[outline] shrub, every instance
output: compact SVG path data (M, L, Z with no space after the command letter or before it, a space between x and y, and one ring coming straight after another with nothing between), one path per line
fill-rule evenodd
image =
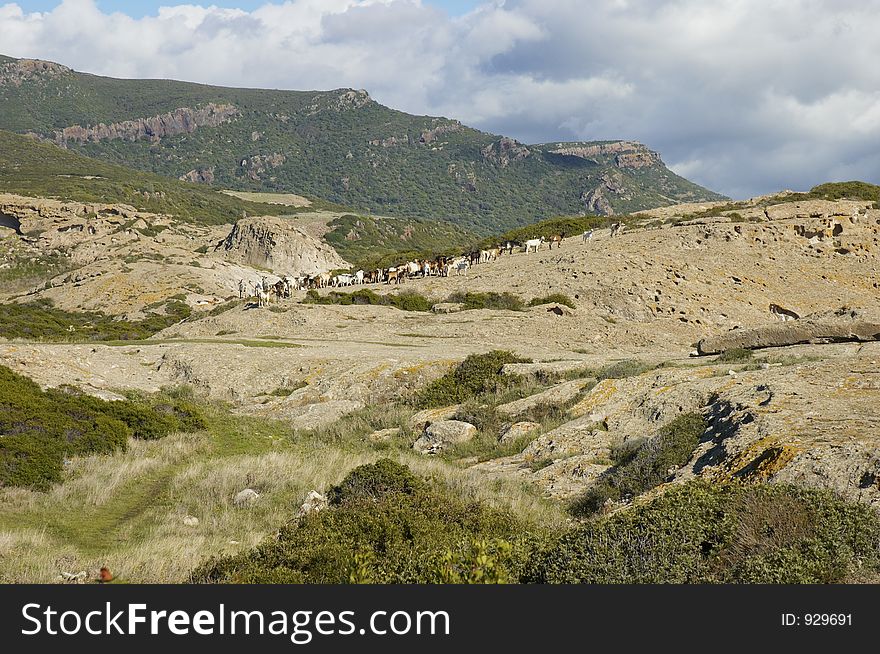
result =
M449 296L446 301L452 303L462 304L465 310L485 309L504 310L521 311L524 306L523 300L517 296L507 292L500 293L494 292L458 292Z
M602 369L596 374L597 380L612 379L620 379L639 375L653 368L652 366L641 361L629 359L630 360L623 360L610 364Z
M23 486L41 490L60 480L64 458L75 455L108 454L125 449L128 437L147 439L159 438L175 431L192 431L205 428L205 422L198 407L184 398L171 398L167 400L168 409L159 411L144 400L129 399L109 402L84 394L76 388L67 386L44 391L30 380L0 365L0 486Z
M717 362L734 363L744 362L753 358L753 351L745 348L730 348L732 349L724 350L717 358Z
M411 472L409 468L390 459L384 457L372 464L363 465L354 469L337 485L328 490L328 498L331 504L337 505L352 501L371 500L380 500L392 493L400 493L411 495L423 488L423 482Z
M35 302L22 304L14 303L0 304L0 337L65 341L142 340L190 316L191 308L180 300L169 300L164 305L164 313L149 313L144 319L137 321L118 320L101 312L70 312L54 307L51 301L43 299Z
M519 377L512 375L502 375L501 370L507 363L521 363L530 361L507 351L496 350L485 354L475 354L469 356L457 366L442 377L434 381L417 394L415 400L416 405L424 408L444 406L459 403L490 392L498 392L521 381Z
M711 485L702 481L694 481L670 490L650 502L589 523L562 536L555 545L537 556L524 581L547 583L835 583L853 581L876 572L880 564L880 519L868 506L848 503L828 491L780 485Z
M620 462L590 487L584 495L573 503L572 510L575 514L588 515L598 512L608 500L616 501L629 497L634 497L663 483L669 475L669 469L681 467L689 461L707 426L705 419L698 414L682 414L663 426L656 437L644 441L633 451L621 450L611 454L620 457Z
M389 294L381 295L370 289L362 289L349 293L333 291L323 297L316 289L309 289L302 303L313 304L336 305L364 305L391 306L406 311L429 311L434 304L427 298L412 291L405 291L395 295Z
M284 527L277 536L266 541L253 550L229 557L210 560L192 574L195 582L272 583L422 583L465 582L490 583L518 578L538 538L509 512L496 510L461 498L444 487L416 477L404 466L385 460L352 471L332 493L334 499L330 507Z
M560 293L555 293L539 298L534 298L529 302L528 307L537 306L547 304L560 304L568 307L574 309L576 308L573 300L567 295Z

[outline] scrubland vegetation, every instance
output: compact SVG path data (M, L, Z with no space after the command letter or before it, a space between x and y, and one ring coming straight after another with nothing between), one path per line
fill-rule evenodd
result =
M19 451L3 451L0 521L0 580L53 580L60 569L108 564L130 580L256 583L727 583L821 583L876 580L880 571L880 522L869 507L846 503L829 492L777 486L691 482L656 493L674 467L687 462L706 428L704 418L687 413L663 426L657 436L632 439L612 447L612 467L590 492L569 507L575 522L567 521L564 506L513 480L493 480L459 465L461 459L479 456L481 447L497 447L498 405L558 382L499 374L505 364L525 361L509 352L497 351L469 357L412 397L391 405L368 406L314 431L294 431L280 422L233 416L223 404L207 403L183 389L107 403L69 389L44 391L19 375L2 368L3 444L10 438L30 438L32 443L57 443L48 453L58 464L40 483L12 477L22 460ZM433 458L415 455L409 446L415 436L409 420L415 409L461 402L456 418L472 421L480 431L472 444ZM532 407L524 417L550 430L575 400ZM326 493L330 507L301 518L295 513L302 498L312 488ZM602 370L582 371L582 375L619 377L644 371L644 363L624 361ZM234 507L232 497L247 486L262 496L251 508ZM371 433L392 427L400 431L391 439L373 443ZM185 526L183 518L196 519L197 528ZM615 509L606 515L607 499Z
M162 313L151 311L145 318L138 320L125 320L107 315L101 312L69 312L56 307L48 300L39 300L29 303L0 303L0 337L10 339L25 339L55 341L108 341L144 339L190 316L191 310L188 305L177 299L171 299L162 305Z

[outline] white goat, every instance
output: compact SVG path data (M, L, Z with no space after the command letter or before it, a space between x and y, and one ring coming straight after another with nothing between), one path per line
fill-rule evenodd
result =
M528 240L524 242L524 252L528 253L532 250L535 252L537 252L540 246L545 240L543 236L542 237Z

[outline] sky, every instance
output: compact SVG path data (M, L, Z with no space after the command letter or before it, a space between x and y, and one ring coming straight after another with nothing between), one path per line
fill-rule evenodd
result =
M128 78L159 77L225 85L293 89L363 88L382 104L412 113L444 116L528 143L581 140L635 139L658 151L674 172L737 199L785 189L806 190L819 182L858 179L880 184L880 0L393 0L220 0L211 4L108 0L0 0L0 54L53 60L85 72Z

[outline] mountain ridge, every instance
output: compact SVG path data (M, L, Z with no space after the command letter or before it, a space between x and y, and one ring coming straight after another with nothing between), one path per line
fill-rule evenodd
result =
M560 214L586 213L615 214L686 201L706 201L724 198L678 176L665 167L659 154L632 140L527 145L509 137L483 132L450 118L412 115L379 104L365 90L297 91L230 88L169 80L124 80L85 74L51 62L0 59L0 129L38 135L87 156L175 178L183 178L241 191L296 192L374 213L444 220L484 235Z

